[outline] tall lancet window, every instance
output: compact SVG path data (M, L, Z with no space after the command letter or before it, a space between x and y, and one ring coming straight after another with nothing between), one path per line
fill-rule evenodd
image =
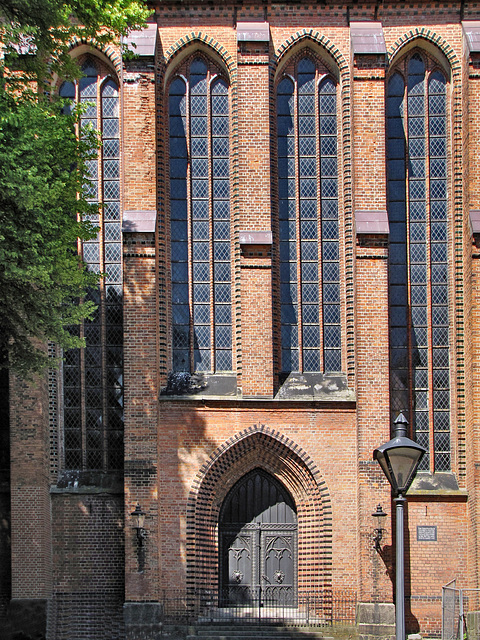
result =
M291 74L286 74L277 87L277 117L280 265L281 365L282 372L338 372L342 369L341 346L341 322L337 139L337 83L309 57L304 57L295 64Z
M448 278L447 83L445 75L434 62L422 54L415 52L398 65L388 82L387 122L388 207L390 227L389 272L391 407L394 416L400 411L406 412L414 437L430 452L424 463L423 469L441 471L450 470L450 412Z
M64 464L66 469L120 469L123 463L123 305L121 255L119 92L117 81L107 75L94 60L90 59L82 66L83 76L78 83L64 82L60 88L60 96L86 104L79 131L88 126L100 131L102 144L98 158L89 161L90 182L88 198L92 203L99 203L99 214L91 216L93 223L100 228L97 238L82 243L79 249L89 269L104 274L99 287L88 292L88 296L98 307L92 319L85 321L77 331L85 338L86 348L67 351L65 355L63 382Z
M182 68L182 73L175 76L169 87L169 170L171 250L172 310L172 367L174 371L218 373L233 371L232 344L232 285L230 211L229 92L227 82L213 65L202 58L196 57Z

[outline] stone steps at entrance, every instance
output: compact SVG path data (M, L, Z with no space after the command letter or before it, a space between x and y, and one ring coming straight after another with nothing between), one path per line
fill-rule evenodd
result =
M200 639L207 640L267 640L271 639L278 640L334 640L333 638L325 635L318 628L270 625L256 625L254 624L242 625L231 624L233 625L204 625L196 627L195 634L187 636L187 640L196 640Z

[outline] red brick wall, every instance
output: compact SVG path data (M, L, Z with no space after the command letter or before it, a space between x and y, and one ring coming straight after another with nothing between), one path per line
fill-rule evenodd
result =
M12 598L48 598L51 594L52 586L51 563L51 526L49 484L49 453L50 449L48 415L48 386L45 378L39 378L33 386L22 382L12 376L10 397L11 419L11 524L12 546Z
M162 508L163 497L158 494L157 475L158 471L157 432L159 428L156 403L158 390L157 371L157 324L158 320L154 234L128 234L124 249L125 277L124 281L125 311L124 315L125 337L124 344L125 366L125 494L126 600L154 600L158 592L158 547L159 543L157 514ZM147 514L146 525L150 536L146 546L146 567L142 573L140 569L135 536L130 515L138 502Z
M384 78L383 58L351 56L348 20L382 20L390 64L414 45L423 46L451 70L450 89L451 274L452 418L453 470L463 492L419 492L408 501L406 529L409 550L406 563L409 630L439 633L441 585L457 576L465 586L477 586L478 574L478 392L479 276L477 250L472 261L467 211L478 207L478 60L468 70L457 3L361 3L349 7L339 4L254 6L166 4L157 7L159 30L156 74L138 59L125 70L123 99L124 171L124 209L159 209L157 233L125 235L125 501L110 494L49 494L49 436L46 383L31 389L17 383L12 390L12 590L14 597L47 598L54 590L56 607L76 593L90 607L88 595L98 589L117 598L124 561L126 601L157 601L165 589L216 585L216 528L220 506L229 488L247 471L259 464L283 482L294 496L299 512L299 588L329 587L354 590L362 601L392 601L394 509L386 482L372 460L372 449L389 438L387 249L386 238L354 238L354 209L385 209ZM303 46L310 46L337 75L341 89L339 128L342 249L342 323L345 371L357 400L341 402L282 402L273 399L278 384L274 305L277 280L274 247L235 247L236 347L241 398L174 400L159 396L169 368L168 253L164 142L167 130L163 89L170 72L198 47L229 72L232 101L232 221L236 240L240 231L276 231L272 196L276 195L272 131L275 75ZM235 20L268 19L272 42L236 46ZM380 555L373 548L371 515L379 501L389 516ZM130 515L138 501L145 511L148 536L143 552L138 549ZM417 525L437 526L437 542L417 541ZM478 18L476 6L466 3L465 19ZM66 617L60 616L59 638L68 637Z
M217 580L214 573L198 564L205 557L214 565L216 550L216 529L219 509L226 494L236 481L255 466L262 466L279 478L291 492L301 513L310 513L301 527L299 546L299 575L303 577L303 586L314 589L325 583L333 584L336 589L351 589L356 553L356 440L348 437L354 427L354 414L351 407L331 406L326 410L310 403L304 406L286 402L283 407L256 402L210 402L176 403L165 400L161 405L159 437L159 493L162 497L160 519L162 586L169 588L186 586L185 575L197 587L213 587ZM337 442L344 442L344 452L336 456ZM308 508L302 503L306 500L317 506ZM199 541L195 542L192 532L200 533Z
M86 490L74 491L58 490L52 496L52 520L54 524L52 533L53 569L53 595L49 608L48 637L57 640L69 640L74 636L78 638L108 640L121 638L123 633L122 625L124 594L124 525L122 496L96 490Z
M346 296L345 318L355 310L355 386L358 404L347 408L315 406L308 409L234 402L214 403L160 403L159 427L160 556L162 584L182 585L186 579L198 580L198 566L189 574L188 549L199 550L192 539L196 524L187 508L196 509L191 487L194 480L203 486L199 473L209 456L245 428L261 423L288 438L310 456L326 483L332 506L332 583L355 588L362 599L390 600L392 596L391 537L394 529L388 488L371 459L373 449L389 437L387 276L386 265L387 250L382 241L364 241L357 248L355 267L356 290L345 277ZM172 45L193 32L211 37L212 57L223 47L225 55L239 62L238 72L233 79L236 83L234 120L238 118L238 147L239 193L234 202L238 207L238 229L268 230L271 186L268 139L270 122L266 116L266 74L259 62L264 54L261 46L242 46L236 54L231 14L226 6L221 9L166 12L159 15L161 50L169 55L177 48ZM352 134L354 165L354 199L344 213L347 218L355 208L385 209L384 116L384 71L381 59L371 58L356 61L353 73L353 132L345 117L342 121L342 140ZM275 289L275 264L271 271L268 254L250 256L244 251L241 264L241 337L239 357L243 396L273 394L272 379L275 365L274 344L270 336L271 306L268 295L271 284ZM349 35L344 16L336 7L322 7L321 17L316 7L303 6L300 11L288 6L267 11L272 37L271 49L285 55L308 42L293 35L304 27L317 29L325 48L312 38L310 45L328 60L350 62ZM364 5L351 9L350 20L380 19L384 24L388 48L397 49L406 30L432 22L420 4L385 7L374 17L374 6ZM461 58L461 33L457 11L441 10L434 29L454 47L453 54ZM374 553L371 538L374 525L370 515L379 501L390 514L384 555ZM436 552L450 548L450 534L465 515L465 503L460 502L445 510L445 529L435 547ZM442 577L423 585L413 572L414 603L436 602ZM232 452L231 469L223 478L229 487L245 469L236 466ZM464 552L457 548L448 567L453 572L466 561ZM262 10L242 8L236 19L264 18ZM351 482L337 478L340 464L351 465ZM348 443L340 461L332 464L334 445ZM425 567L425 557L416 549L411 551L414 567ZM211 531L205 539L214 566L215 540ZM221 499L217 496L215 506L209 507L212 524ZM344 170L343 204L349 187ZM336 514L349 513L341 524ZM262 459L261 446L252 458ZM250 54L251 65L242 64ZM185 46L177 49L187 55ZM339 556L339 548L348 550ZM338 424L341 415L346 422Z
M10 426L9 403L9 376L7 371L1 371L0 376L0 490L0 620L5 617L8 604L11 597L11 539L10 524L11 520L10 507Z

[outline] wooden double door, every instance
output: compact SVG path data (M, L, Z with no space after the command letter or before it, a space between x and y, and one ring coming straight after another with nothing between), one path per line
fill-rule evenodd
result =
M294 501L284 486L272 476L261 469L255 469L239 481L228 494L222 506L219 525L220 606L296 606L297 560L297 517Z

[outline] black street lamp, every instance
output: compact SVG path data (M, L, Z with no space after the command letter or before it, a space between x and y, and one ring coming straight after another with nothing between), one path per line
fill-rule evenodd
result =
M405 640L405 608L404 585L404 504L407 500L404 496L408 490L415 476L419 464L426 451L423 447L406 437L408 422L401 412L394 423L394 438L373 451L373 458L378 461L385 475L391 486L396 506L396 601L395 606L396 628L396 640Z

